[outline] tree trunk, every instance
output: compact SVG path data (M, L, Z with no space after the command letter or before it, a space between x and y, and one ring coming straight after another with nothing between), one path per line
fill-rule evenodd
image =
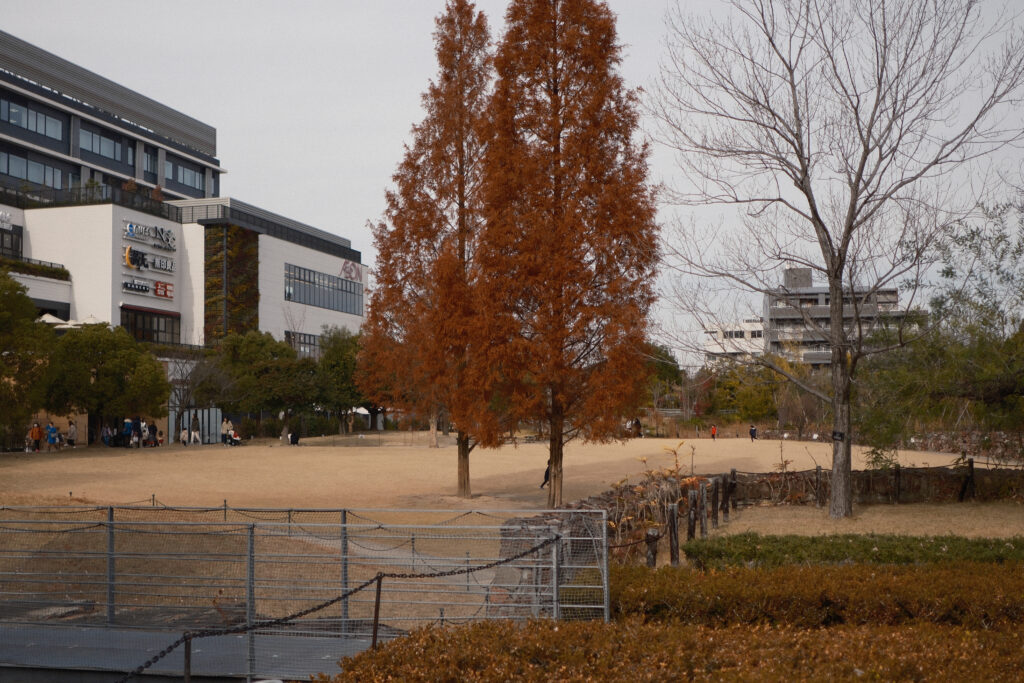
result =
M850 403L852 363L849 346L843 326L843 294L841 281L837 278L830 282L831 370L833 421L833 457L830 508L830 518L837 519L852 516L852 504L851 421Z
M548 508L555 509L562 507L562 482L563 436L564 416L560 405L555 402L550 416L549 449L550 475L548 490Z
M460 430L457 433L457 448L458 496L464 498L471 498L471 493L470 480L469 459L470 449L469 444L470 438L468 434Z
M429 439L428 448L439 448L438 437L438 408L432 407L428 418L429 428Z

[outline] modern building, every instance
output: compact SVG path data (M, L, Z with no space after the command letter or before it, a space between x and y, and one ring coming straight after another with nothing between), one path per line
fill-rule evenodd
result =
M357 331L363 319L367 268L347 239L234 199L219 196L222 169L216 155L216 129L0 30L0 257L21 265L13 270L41 311L65 320L91 318L125 327L140 340L203 346L230 332L264 331L289 342L304 355L316 355L320 330L333 326Z
M830 327L830 293L827 286L814 286L811 268L792 268L785 271L782 286L767 293L764 298L764 331L765 352L783 356L795 361L817 366L829 365L831 361L831 348L824 334ZM851 329L857 324L865 337L880 328L900 323L907 315L899 306L899 296L896 288L869 290L855 288L843 296L844 326Z
M364 317L364 291L368 270L347 239L220 194L222 168L217 157L215 128L23 41L0 30L0 266L23 284L40 312L69 322L85 320L123 326L138 340L169 345L208 345L232 332L263 331L291 344L302 356L317 356L321 331L332 326L358 332ZM172 405L164 429L173 437L177 418L198 413L204 436L217 435L220 411ZM164 359L172 383L181 371L180 364Z
M216 155L216 129L0 30L0 186L11 188L27 187L52 194L89 190L101 197L131 182L148 194L158 187L166 198L210 197L219 195L220 174L224 172Z
M705 329L704 353L706 362L714 363L726 360L747 360L764 354L764 325L758 317L740 322L716 325Z

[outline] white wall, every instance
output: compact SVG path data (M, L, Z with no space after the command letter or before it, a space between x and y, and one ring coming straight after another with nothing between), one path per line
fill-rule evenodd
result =
M90 206L29 209L25 211L24 257L59 263L65 266L71 274L70 314L73 319L82 319L91 315L102 321L120 323L120 313L116 309L117 297L120 293L120 283L114 288L115 274L114 270L115 252L120 247L120 239L115 247L113 227L113 206L108 204Z
M334 326L358 333L364 317L286 301L284 297L284 265L288 263L340 277L343 264L350 263L343 259L265 235L259 235L259 323L261 331L270 332L276 339L283 340L285 330L310 334L319 335L324 326ZM361 275L364 287L364 314L366 305L366 284L368 277L368 268L362 264L357 269Z
M24 256L63 264L71 274L70 313L72 318L78 320L91 316L116 326L120 324L120 308L123 304L172 313L181 313L182 342L190 342L183 333L193 325L191 310L185 311L180 303L192 301L191 283L182 275L182 267L188 266L181 226L175 222L114 205L103 205L30 209L25 211ZM160 249L149 243L157 240L128 240L124 238L125 226L128 222L169 231L175 236L175 250ZM161 257L174 260L174 272L129 268L125 261L125 245L144 251L152 257ZM136 280L147 283L150 288L148 292L134 292L123 289L123 283ZM171 298L155 296L155 282L172 284Z

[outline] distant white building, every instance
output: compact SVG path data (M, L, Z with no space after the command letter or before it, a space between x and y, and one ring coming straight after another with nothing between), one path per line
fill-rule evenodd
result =
M724 360L743 360L759 356L764 353L764 326L760 319L749 319L739 322L718 325L704 329L705 334L704 351L706 362L712 363Z

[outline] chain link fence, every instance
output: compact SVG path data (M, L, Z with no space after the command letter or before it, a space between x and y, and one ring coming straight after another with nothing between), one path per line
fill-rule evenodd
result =
M603 511L482 511L212 508L149 506L0 508L0 665L132 672L145 663L147 672L178 676L188 667L192 675L295 678L337 670L337 660L427 624L456 624L488 619L608 619L606 515ZM168 647L188 640L190 648Z

